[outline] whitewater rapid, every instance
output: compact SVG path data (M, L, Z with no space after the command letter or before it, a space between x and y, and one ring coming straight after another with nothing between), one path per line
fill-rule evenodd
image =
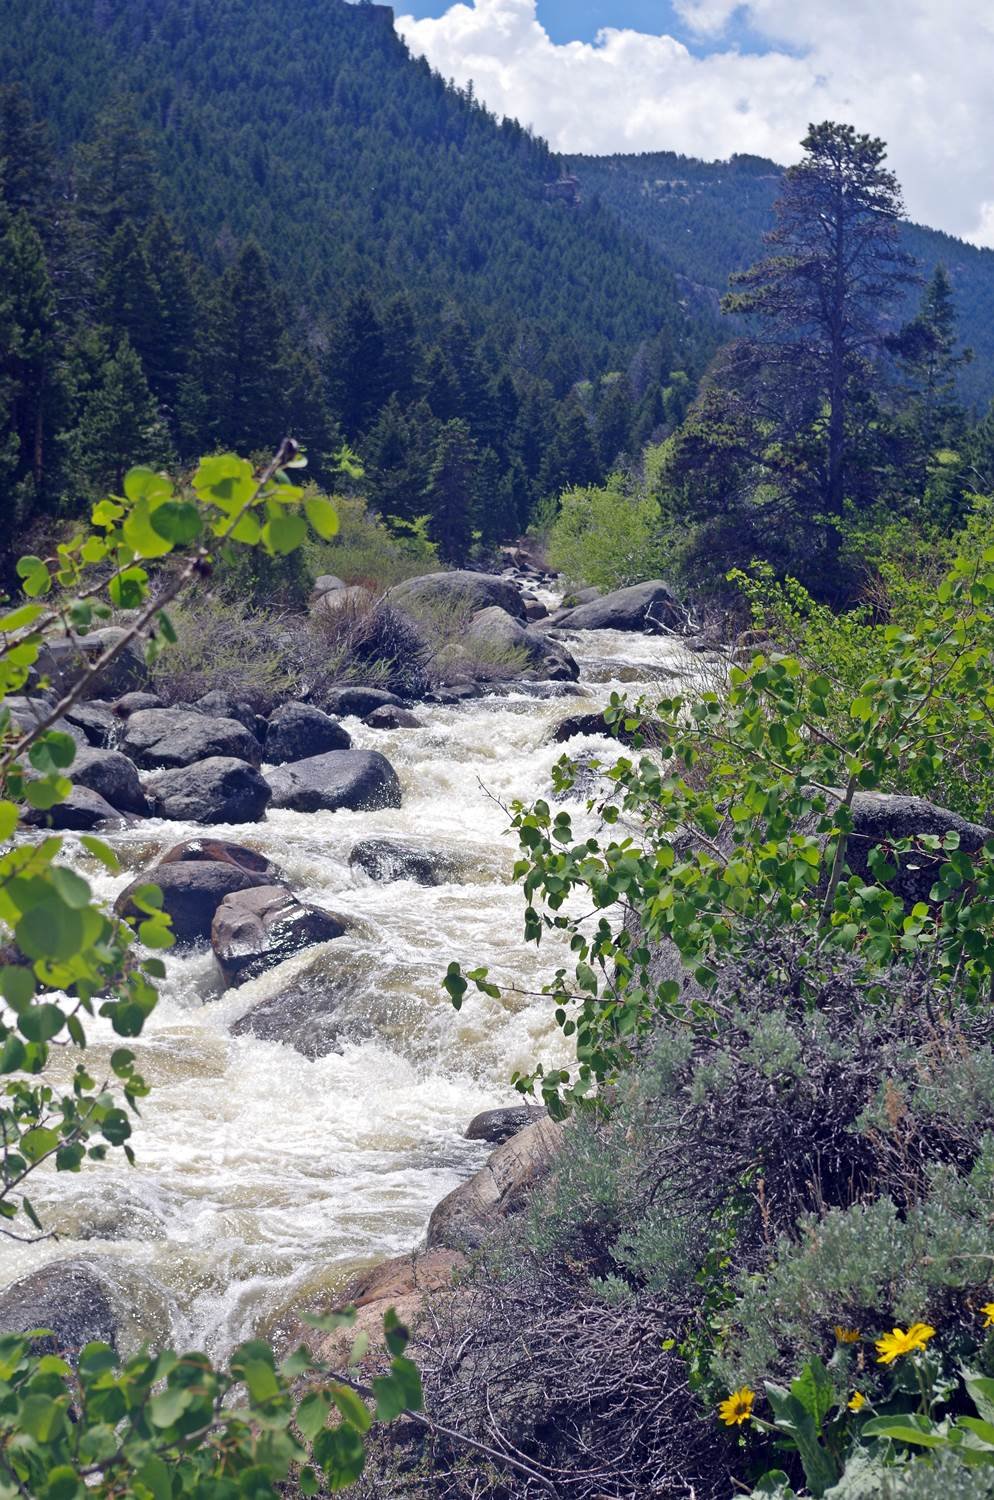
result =
M372 813L272 811L260 825L216 828L147 821L110 837L123 865L118 877L80 859L98 897L108 902L165 847L211 833L249 845L278 864L297 896L353 919L349 935L303 953L239 989L225 992L209 948L169 956L159 1004L134 1050L153 1089L132 1136L138 1165L130 1169L119 1152L75 1175L40 1175L31 1195L40 1216L59 1237L31 1245L0 1241L0 1288L47 1262L67 1258L97 1262L132 1309L130 1336L200 1347L220 1358L249 1333L269 1333L290 1307L315 1291L338 1289L357 1268L416 1245L438 1200L481 1165L490 1148L462 1137L476 1112L521 1101L508 1082L514 1070L569 1061L548 1002L538 993L565 957L550 939L538 949L522 941L523 899L510 879L516 851L504 807L552 794L552 769L565 750L550 738L563 718L603 707L613 690L639 692L651 681L672 692L675 679L693 680L698 662L675 640L590 630L565 642L580 663L582 696L544 699L514 691L449 707L417 705L423 728L381 732L352 719L343 721L357 748L381 750L396 768L403 788L403 808ZM341 998L342 1051L312 1062L286 1045L230 1033L238 1018L306 972L323 975ZM462 882L427 888L409 881L375 882L347 862L354 844L373 836L409 839L459 857ZM472 993L457 1015L439 983L452 959L488 966L505 991L500 1001ZM601 735L571 739L568 752L614 760L618 745ZM116 1042L103 1022L94 1024L88 1066L97 1074Z

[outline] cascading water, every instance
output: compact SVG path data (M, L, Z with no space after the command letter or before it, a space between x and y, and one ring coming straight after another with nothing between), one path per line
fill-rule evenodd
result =
M537 950L522 943L522 894L509 880L516 851L501 804L551 795L552 767L564 751L550 736L563 717L603 707L612 691L694 677L697 661L672 639L589 630L567 641L580 666L584 697L541 699L514 692L450 707L418 706L423 728L383 732L346 720L356 747L382 750L398 771L405 795L401 810L304 814L275 810L262 825L208 830L257 848L279 866L298 896L353 919L349 935L298 956L239 989L225 992L209 950L169 956L159 1005L134 1050L153 1090L132 1137L139 1164L132 1170L118 1154L73 1176L47 1174L33 1189L34 1206L58 1237L29 1245L0 1240L0 1287L53 1259L99 1260L102 1272L121 1286L137 1334L203 1347L218 1357L251 1332L267 1332L290 1305L319 1289L339 1287L354 1269L416 1244L438 1199L481 1165L490 1147L466 1141L461 1133L475 1112L518 1101L508 1081L514 1069L567 1058L548 1003L538 992L563 958L550 941ZM292 1047L231 1031L240 1017L306 973L335 988L340 1051L310 1062ZM426 888L409 881L376 882L348 865L353 845L370 836L412 839L456 857L461 882ZM111 838L127 872L116 877L85 867L97 893L107 902L163 848L207 830L170 822L146 822ZM472 993L457 1015L439 986L451 959L489 966L506 991L500 1001ZM115 1042L99 1024L91 1028L90 1070L97 1076ZM615 756L616 743L594 735L570 741L569 752Z

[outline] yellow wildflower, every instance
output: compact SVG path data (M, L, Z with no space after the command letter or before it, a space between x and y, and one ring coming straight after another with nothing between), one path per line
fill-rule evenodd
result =
M994 1328L994 1302L990 1302L980 1308L980 1312L984 1315L984 1321L982 1326L985 1328Z
M844 1344L852 1344L859 1341L860 1337L860 1331L846 1328L836 1324L834 1331L837 1342Z
M906 1332L899 1328L894 1328L892 1332L884 1335L874 1342L879 1352L877 1362L883 1364L889 1364L899 1357L918 1349L923 1349L928 1341L935 1333L935 1328L922 1323L913 1323Z
M859 1412L866 1403L866 1398L860 1391L856 1391L847 1404L849 1410L855 1413Z
M725 1400L719 1404L719 1414L722 1421L729 1426L739 1425L750 1419L756 1397L754 1392L747 1387L742 1387Z

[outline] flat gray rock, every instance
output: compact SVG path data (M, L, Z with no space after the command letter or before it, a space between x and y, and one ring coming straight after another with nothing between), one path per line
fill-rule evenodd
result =
M257 766L261 760L261 747L255 736L239 721L229 718L213 718L195 710L175 708L139 710L130 716L120 743L121 750L144 769L185 767L218 756L230 757Z
M344 920L318 907L300 902L285 886L268 885L238 891L226 896L215 912L211 932L212 947L227 987L237 986L277 966L296 953L310 946L340 938L348 929Z
M456 570L423 576L403 581L389 590L386 596L388 602L430 623L433 614L449 618L462 614L466 616L492 606L498 607L519 621L525 620L525 607L519 590L514 584L499 576L463 570Z
M617 590L556 614L554 623L573 629L611 629L621 631L638 631L649 634L659 634L681 629L686 625L687 615L667 583L661 580L652 580Z

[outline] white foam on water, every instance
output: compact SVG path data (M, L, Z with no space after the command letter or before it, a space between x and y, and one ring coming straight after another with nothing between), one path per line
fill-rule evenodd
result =
M249 845L275 861L299 896L351 918L348 936L302 955L226 994L208 949L167 956L160 1002L134 1049L154 1089L133 1132L138 1165L131 1170L118 1152L75 1175L44 1175L32 1191L36 1207L61 1238L27 1246L0 1240L0 1286L48 1261L71 1255L99 1257L160 1287L174 1337L222 1355L251 1331L268 1327L302 1293L342 1283L354 1266L404 1250L419 1240L436 1201L481 1165L489 1149L461 1135L474 1113L518 1101L509 1081L513 1070L569 1060L548 1003L539 992L565 957L552 937L537 949L522 942L523 899L510 880L517 842L506 834L509 804L552 794L552 769L563 753L550 734L563 718L603 706L612 690L640 692L653 680L670 692L695 669L693 659L671 639L586 631L568 642L581 664L585 697L540 699L514 693L450 707L417 706L424 728L378 732L353 719L345 723L357 747L381 750L395 766L403 787L403 808L372 813L271 813L261 825L213 828L162 822L143 823L113 838L128 872L114 877L86 861L95 892L108 903L162 849L189 837L221 836ZM344 1020L342 1050L311 1062L286 1045L230 1032L235 1021L315 967L338 980ZM409 881L377 882L348 865L353 845L373 835L414 840L465 857L464 881L427 889ZM489 966L506 991L499 1001L472 993L456 1015L439 983L452 959ZM99 1071L116 1042L104 1022L91 1027L90 1069ZM613 758L618 748L604 736L571 740L569 751ZM613 675L610 665L621 661L641 675L635 685ZM588 816L577 803L577 827Z

